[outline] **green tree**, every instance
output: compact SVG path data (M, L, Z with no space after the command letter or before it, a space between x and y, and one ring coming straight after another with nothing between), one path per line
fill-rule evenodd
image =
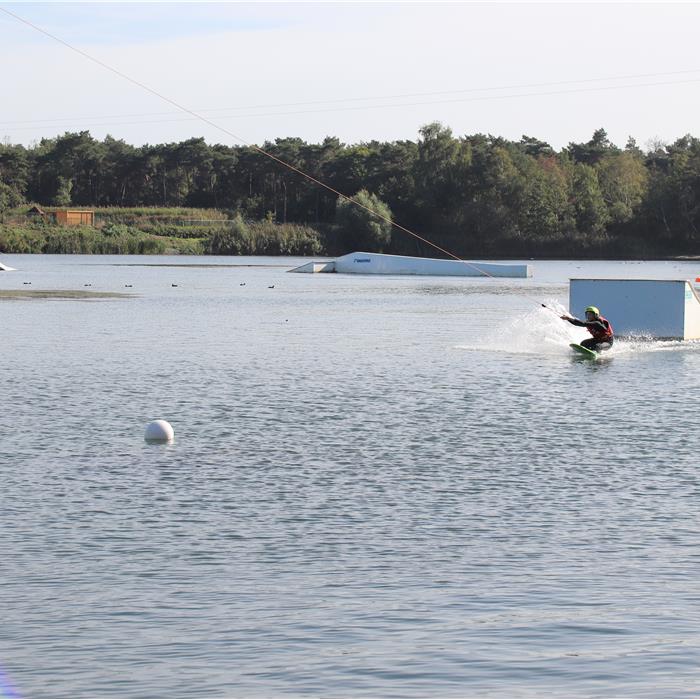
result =
M65 207L70 206L72 203L71 193L73 188L73 183L71 179L58 175L56 182L56 190L51 202L54 206Z
M33 165L30 154L23 146L15 145L0 145L0 182L10 187L23 200L26 196L29 182Z
M382 252L389 244L391 240L391 222L392 214L388 206L375 195L361 189L353 198L354 203L344 198L338 201L336 212L336 222L348 246L371 252Z
M619 152L619 151L609 139L605 130L601 128L595 131L591 139L585 143L570 143L567 150L576 163L582 163L588 165L594 165L606 155Z
M112 137L107 134L102 145L104 154L100 165L98 186L99 196L97 200L90 203L105 206L135 206L143 203L141 199L143 195L143 183L138 180L137 159L138 149Z
M517 234L517 209L524 185L514 161L523 154L516 148L502 139L480 134L463 138L449 175L452 197L441 205L442 218L436 218L438 225L437 230L445 229L446 235L445 241L454 252L464 255L497 253L506 240Z
M329 184L336 190L345 194L359 191L366 182L368 174L368 163L371 153L366 143L353 146L345 146L337 152L332 162L326 167L325 172L329 179Z
M20 205L23 203L23 199L19 193L12 187L0 181L0 222L4 222L4 217L7 211L12 208Z
M575 224L569 201L569 190L565 169L555 155L536 158L527 157L518 159L518 198L514 205L514 211L517 222L517 230L524 240L533 245L562 241L565 236L575 230Z
M240 202L237 198L237 190L239 190L239 180L237 168L238 159L234 151L226 146L218 144L212 148L212 164L213 176L212 189L213 205L218 208L238 209Z
M174 151L177 168L184 180L184 186L180 195L181 201L185 206L206 208L213 206L216 175L213 169L213 151L202 137L187 140L176 145Z
M648 195L645 199L638 225L646 227L647 238L654 239L663 244L665 248L680 252L691 246L692 252L700 236L700 140L687 134L669 146L658 144L653 152L647 156L647 165L650 175Z
M599 237L604 234L608 218L607 208L600 187L595 169L588 165L581 163L576 163L574 167L572 187L572 199L578 232L590 237Z
M436 211L442 211L449 205L460 186L461 172L457 172L461 156L465 157L468 165L471 156L469 148L463 150L459 140L454 137L451 130L438 122L424 125L419 131L420 135L414 168L415 194L418 206L422 208L426 215L428 224Z
M546 157L554 156L554 150L548 143L526 135L523 135L519 143L520 148L522 149L524 153L535 158Z
M608 211L608 219L611 225L626 223L631 220L643 200L647 190L648 182L648 174L644 166L643 160L630 149L620 153L606 155L599 161L596 167L600 189Z
M304 177L280 163L270 162L270 171L267 181L269 185L273 216L275 221L287 222L291 215L293 217L298 205L300 189L304 187ZM281 139L277 138L274 144L266 144L265 150L283 162L297 169L302 172L306 172L306 166L302 156L306 144L301 138L291 138Z

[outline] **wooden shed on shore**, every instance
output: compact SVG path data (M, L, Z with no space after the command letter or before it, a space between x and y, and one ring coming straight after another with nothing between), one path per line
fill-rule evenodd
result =
M66 209L59 209L54 212L53 216L55 223L67 226L76 226L81 225L94 226L95 216L95 212L92 210Z

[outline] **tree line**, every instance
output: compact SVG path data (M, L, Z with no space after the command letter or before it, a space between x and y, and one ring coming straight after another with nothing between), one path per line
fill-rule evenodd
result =
M700 140L687 134L672 144L657 143L643 151L631 137L623 149L611 143L604 129L597 129L586 143L572 143L558 151L545 142L525 135L518 142L483 134L456 136L439 122L422 126L417 140L344 144L332 136L314 145L297 138L280 138L260 148L347 196L359 195L368 206L459 256L608 256L641 257L696 254L700 221ZM438 256L436 250L364 212L349 213L346 201L248 146L209 145L199 137L176 143L136 147L108 136L102 142L84 131L43 140L30 147L7 144L0 146L0 212L31 202L57 206L96 207L188 207L224 210L231 219L307 226L327 234L340 228L346 231L343 244L388 252Z

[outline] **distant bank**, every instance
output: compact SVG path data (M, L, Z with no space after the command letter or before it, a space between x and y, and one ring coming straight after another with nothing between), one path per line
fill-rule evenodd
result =
M325 222L308 224L280 223L269 218L259 221L244 220L239 213L214 209L178 208L102 208L71 210L35 205L25 205L5 212L0 223L0 253L21 254L94 254L336 256L354 249L373 249L377 252L425 257L443 257L430 246L398 232L392 234L389 243L372 247L366 233L343 229L337 225ZM667 259L690 260L700 259L700 251L690 242L680 250L676 246L670 247L662 241L630 240L603 236L584 240L564 238L546 241L528 241L517 235L475 241L466 229L461 236L424 232L425 237L462 258L503 259L563 259L658 260Z
M15 209L5 215L0 223L0 253L90 254L257 255L324 255L326 247L322 232L309 226L294 224L278 224L271 221L245 221L241 216L223 211L181 208L134 208L66 209L34 206Z

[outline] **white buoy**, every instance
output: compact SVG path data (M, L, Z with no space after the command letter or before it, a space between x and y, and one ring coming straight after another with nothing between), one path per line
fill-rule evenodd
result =
M148 442L169 442L173 440L174 436L174 431L171 425L166 420L156 420L151 422L146 426L145 433L145 440Z

